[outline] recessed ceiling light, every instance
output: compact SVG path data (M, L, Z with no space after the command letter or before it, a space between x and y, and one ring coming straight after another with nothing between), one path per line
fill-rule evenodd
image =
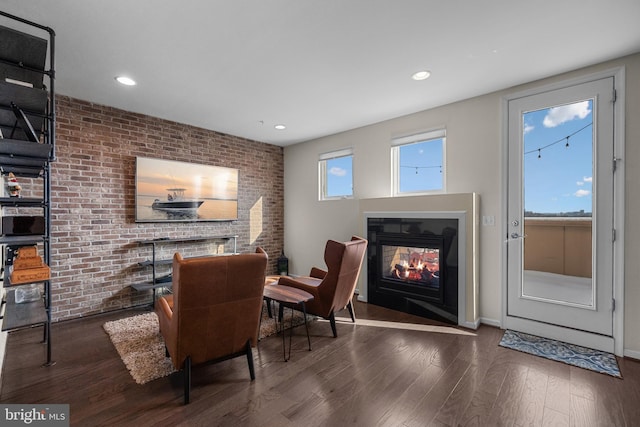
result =
M413 79L418 81L420 80L424 80L430 77L431 73L429 71L425 70L421 71L419 71L413 74L412 77Z
M124 76L118 76L114 78L117 80L115 81L117 81L122 84L128 86L132 86L136 85L136 82L132 79L128 77Z
M278 130L282 130L286 129L286 126L283 124L278 124L273 127Z

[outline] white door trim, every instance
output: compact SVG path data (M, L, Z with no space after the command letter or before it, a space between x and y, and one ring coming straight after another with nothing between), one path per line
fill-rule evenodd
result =
M505 240L508 233L507 221L508 207L508 197L507 193L508 183L508 101L523 97L563 88L609 77L613 77L617 97L617 101L614 106L614 152L617 159L617 171L614 177L614 222L616 230L616 240L613 246L614 251L613 280L613 294L616 301L616 308L613 314L613 342L614 353L619 356L624 356L624 264L625 166L625 67L619 67L610 69L517 92L503 96L502 101L502 154L501 211L503 220L499 228ZM507 246L503 244L501 254L502 328L515 324L526 328L529 321L523 322L519 319L507 315ZM548 330L551 338L562 339L562 332L549 324Z

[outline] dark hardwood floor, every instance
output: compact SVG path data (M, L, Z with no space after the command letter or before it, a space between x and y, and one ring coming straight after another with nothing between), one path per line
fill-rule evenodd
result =
M361 324L338 323L338 338L332 338L329 324L321 320L310 324L313 350L308 352L304 327L295 328L291 361L283 362L280 336L263 339L254 351L257 379L251 383L245 357L194 368L191 404L183 405L181 374L176 374L139 386L133 381L102 328L105 321L137 314L142 310L130 310L55 324L52 330L54 367L40 367L45 358L41 327L9 334L0 395L1 403L70 403L71 425L76 426L413 426L640 426L640 362L628 359L619 359L623 380L499 347L502 330L485 326L473 331L450 328L428 331L365 325L366 319L434 325L428 320L357 302L354 307Z

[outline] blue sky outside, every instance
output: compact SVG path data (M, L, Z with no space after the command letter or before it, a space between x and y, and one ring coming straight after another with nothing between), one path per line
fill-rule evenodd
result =
M443 158L443 139L435 139L401 146L399 158L400 166L400 173L399 192L414 192L438 190L443 188L442 166Z
M571 104L529 112L523 115L524 129L524 195L525 211L540 214L563 214L583 211L587 214L592 213L593 145L593 100L588 100ZM415 192L441 189L443 184L441 166L443 158L443 144L441 139L400 146L400 192ZM327 160L327 197L353 196L353 176L352 155Z
M353 187L352 189L353 177L352 156L345 156L326 160L327 197L332 197L353 196Z
M524 127L524 197L525 211L529 212L557 214L583 211L587 213L592 213L593 145L593 107L592 100L529 112L523 115Z
M400 192L416 192L442 189L443 183L442 171L443 151L443 139L437 139L412 144L408 144L400 147ZM327 197L353 196L352 181L352 156L346 156L326 160L327 180Z

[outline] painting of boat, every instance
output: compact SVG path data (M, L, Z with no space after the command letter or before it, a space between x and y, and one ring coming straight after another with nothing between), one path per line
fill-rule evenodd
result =
M136 157L135 178L135 222L189 222L212 221L234 221L238 219L238 169L169 160L140 157Z
M155 199L152 204L152 209L169 212L184 213L196 213L198 208L204 203L204 200L187 199L183 196L186 190L185 188L167 188L168 194L166 200Z

